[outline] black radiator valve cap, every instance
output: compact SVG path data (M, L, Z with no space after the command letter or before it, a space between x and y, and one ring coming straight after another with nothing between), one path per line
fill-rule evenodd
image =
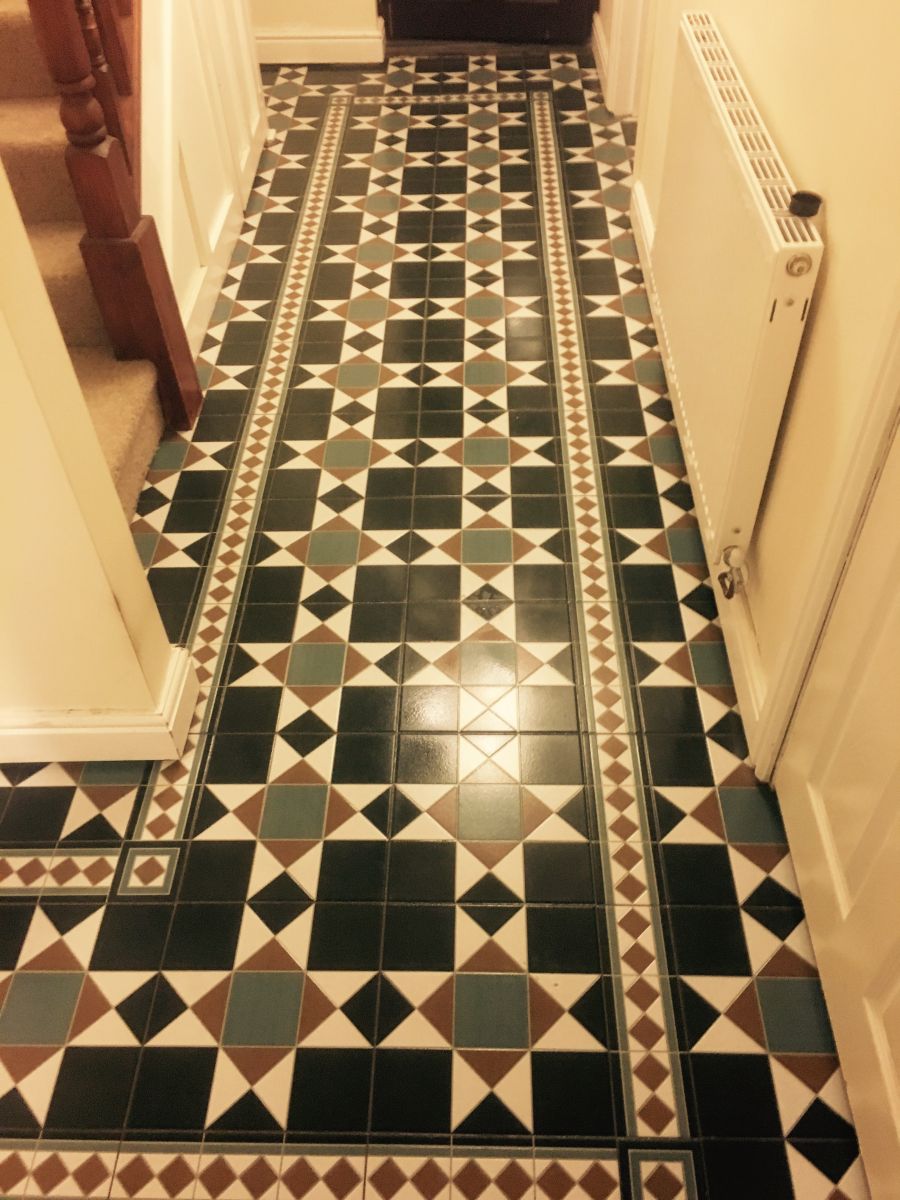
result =
M823 202L823 197L814 192L801 190L793 193L790 201L789 210L792 215L804 218L811 218L817 215Z

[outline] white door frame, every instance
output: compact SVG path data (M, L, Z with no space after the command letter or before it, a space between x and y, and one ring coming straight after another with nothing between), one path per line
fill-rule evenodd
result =
M616 115L624 116L636 113L639 96L640 58L646 0L601 0L601 8L611 10L610 30L609 35L599 12L593 18L592 45L607 108Z

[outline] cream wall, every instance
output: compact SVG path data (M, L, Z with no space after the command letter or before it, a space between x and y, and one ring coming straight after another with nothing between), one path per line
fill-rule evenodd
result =
M861 417L887 350L889 332L897 318L895 298L900 268L900 88L896 66L900 45L900 18L893 0L861 0L851 8L809 0L788 0L776 6L749 5L743 0L708 0L703 6L714 16L798 185L821 193L826 201L820 225L827 248L824 270L757 533L750 575L749 596L764 668L774 674L787 651L837 507ZM636 168L651 221L658 208L678 18L693 5L674 0L653 0L645 32L645 65ZM727 264L723 264L723 286L727 286Z
M337 0L331 3L323 3L319 0L251 0L251 10L260 62L378 62L384 58L384 40L383 23L378 15L377 0Z
M197 686L186 652L170 648L56 320L5 173L0 165L0 227L3 231L4 268L0 273L0 543L3 567L0 597L0 762L171 757L183 739Z

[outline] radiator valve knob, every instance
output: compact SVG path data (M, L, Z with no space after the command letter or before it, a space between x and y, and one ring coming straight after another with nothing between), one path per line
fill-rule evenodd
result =
M809 191L797 191L792 194L789 206L789 210L792 215L805 218L811 218L817 215L823 202L822 195Z

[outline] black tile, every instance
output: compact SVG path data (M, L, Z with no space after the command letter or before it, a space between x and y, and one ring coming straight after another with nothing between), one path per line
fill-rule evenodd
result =
M372 1115L372 1132L413 1134L446 1133L450 1130L451 1083L452 1052L437 1050L408 1050L380 1049L375 1052L375 1064Z
M535 1135L611 1137L616 1134L616 1117L613 1093L614 1056L601 1053L574 1053L535 1051L532 1055L532 1080Z
M203 1131L218 1050L213 1047L196 1048L147 1047L142 1054L128 1117L128 1128L133 1131L144 1130ZM171 1085L177 1079L177 1087Z
M427 604L419 604L410 606L407 617L406 634L407 640L413 642L438 641L454 641L460 639L461 613L459 603L435 601Z
M754 1140L748 1137L740 1140L712 1140L703 1143L703 1158L707 1182L707 1200L759 1200L762 1196L767 1200L795 1200L796 1194L793 1187L784 1144L779 1140Z
M629 604L625 610L630 638L637 642L650 642L654 641L677 642L685 640L685 632L679 604L673 602L667 603L638 602Z
M366 499L364 510L362 527L366 530L384 530L388 529L407 530L412 527L412 497L370 497ZM383 438L389 434L381 434Z
M574 735L555 734L523 734L520 738L520 777L523 784L536 783L558 784L571 783L580 783L583 778L579 739Z
M684 975L746 975L752 973L739 910L734 908L692 907L670 907L662 916L670 928L677 970Z
M16 966L20 952L33 917L36 904L34 899L14 902L6 901L0 907L0 970L12 971Z
M282 696L282 689L278 687L233 687L225 690L215 724L218 733L253 733L262 732L273 733L276 727L278 712Z
M609 970L609 956L604 922L601 935L596 908L570 905L555 905L541 906L529 904L527 911L528 962L530 971L541 973L577 973L592 974Z
M185 903L177 905L163 961L164 968L171 970L222 970L232 968L245 905L237 903Z
M394 841L391 846L388 881L388 901L454 901L455 867L456 844L451 842Z
M648 731L645 736L651 778L655 786L712 786L714 782L705 738L701 736L680 736Z
M656 496L634 495L614 495L610 496L611 519L614 526L625 529L654 529L663 527L662 515L659 500Z
M569 642L572 636L569 611L566 607L556 603L516 603L516 636L519 641L528 642Z
M586 843L552 843L530 842L524 845L525 896L528 903L587 903L595 899L590 846Z
M394 738L388 733L349 734L341 732L337 738L332 776L334 783L386 783L391 780L394 766Z
M90 963L91 970L145 971L159 969L175 908L171 903L110 903L105 907L99 932Z
M345 686L342 690L338 726L342 733L357 733L393 730L396 723L398 689L393 687L371 686Z
M409 601L414 602L450 600L460 597L461 569L455 566L413 566L409 568Z
M299 598L303 574L303 567L275 567L257 566L251 570L243 598L244 603L264 604L283 603L296 604Z
M410 905L388 904L384 932L383 970L452 971L454 967L455 907L449 904L437 905L426 904Z
M625 598L629 606L635 602L677 603L677 598L672 570L668 566L624 564L620 569Z
M706 1137L780 1137L781 1129L769 1058L760 1054L693 1053L690 1060L699 1128L696 1132Z
M179 897L181 901L239 900L245 898L256 846L254 841L197 841L191 845L184 870Z
M383 905L372 903L345 903L325 902L316 904L314 914L308 964L311 970L376 970L379 964L383 909Z
M58 840L74 797L74 789L70 787L31 787L15 789L8 801L0 821L0 844L14 845L23 843L36 846L52 844Z
M550 564L524 564L514 566L515 595L517 602L536 600L546 600L565 601L567 597L567 568L562 565L558 566Z
M65 1051L47 1117L45 1129L48 1133L99 1134L105 1133L118 1137L125 1120L140 1052L137 1048L126 1047L108 1048L70 1047Z
M355 603L403 601L406 597L409 567L399 566L361 566L357 568L353 598Z
M286 643L291 641L296 619L296 608L295 604L260 603L262 604L246 604L242 609L238 619L235 641L248 643Z
M317 898L321 901L380 900L384 897L386 877L387 843L382 841L326 841L323 848L317 893Z
M711 905L718 906L737 905L737 896L728 851L724 845L690 845L668 844L659 847L668 903L672 905Z
M639 689L643 729L650 731L658 731L673 735L683 735L704 736L704 728L696 690L692 687L665 687L649 686Z
M408 685L403 687L401 695L400 729L407 730L456 731L458 724L459 688L452 686Z
M458 739L451 735L400 733L396 779L400 783L456 783L458 774Z
M398 603L380 603L356 602L353 607L349 632L349 640L355 642L399 642L403 640L403 630L405 611L405 605Z
M361 1049L302 1049L297 1050L288 1117L288 1130L299 1132L364 1134L368 1127L373 1058L372 1051Z
M578 721L575 689L562 686L522 686L518 688L519 728L522 732L533 731L572 732L578 730Z

